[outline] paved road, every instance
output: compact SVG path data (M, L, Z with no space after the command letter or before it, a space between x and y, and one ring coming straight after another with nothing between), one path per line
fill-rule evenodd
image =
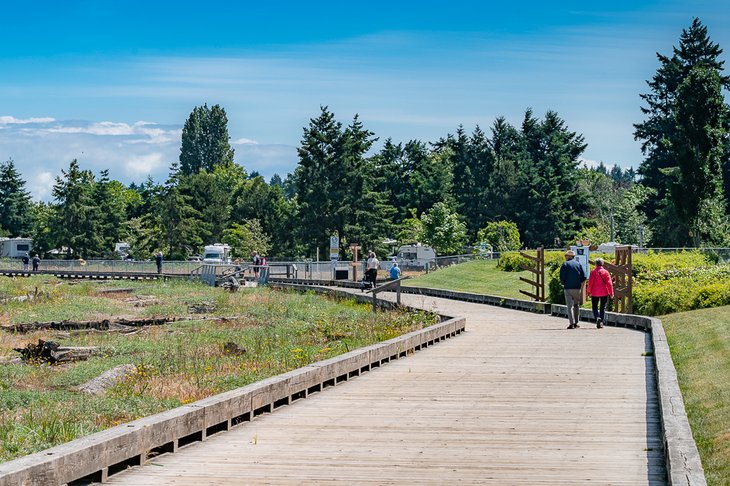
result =
M567 320L482 305L403 294L404 303L453 315L467 316L467 332L319 393L231 430L159 458L148 464L110 477L109 484L156 485L322 484L386 484L611 485L666 484L658 409L651 359L642 355L650 346L649 336L639 331L608 327L600 330L587 323L577 330L566 330Z

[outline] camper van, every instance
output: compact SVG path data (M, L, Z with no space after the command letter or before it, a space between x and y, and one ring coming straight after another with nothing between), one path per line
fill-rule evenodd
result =
M0 237L0 258L20 258L30 253L33 247L33 240L29 238L14 238Z
M413 243L413 244L401 246L398 251L397 255L397 259L400 263L402 267L413 267L424 268L429 264L433 264L436 260L436 253L434 249L428 246L424 246L419 243Z
M204 249L203 262L206 263L223 264L227 264L231 262L230 256L231 248L228 244L214 243L216 244L205 246Z

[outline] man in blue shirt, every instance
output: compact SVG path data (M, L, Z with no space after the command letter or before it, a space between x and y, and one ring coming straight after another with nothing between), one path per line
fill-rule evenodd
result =
M583 282L587 279L582 266L575 258L575 254L571 249L565 253L565 260L560 269L560 280L563 285L569 323L568 329L574 329L579 327L578 323L580 318L580 307L582 303L582 288Z
M393 265L390 270L390 278L394 280L400 278L401 273L401 269L399 267L397 262L393 262Z

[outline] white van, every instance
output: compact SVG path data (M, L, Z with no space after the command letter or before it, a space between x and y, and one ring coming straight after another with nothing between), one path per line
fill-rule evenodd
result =
M228 244L214 243L216 244L205 246L204 249L203 262L206 263L223 264L227 264L231 262L230 256L231 248Z
M419 243L415 243L408 245L404 245L399 248L397 255L397 259L402 267L413 267L424 268L428 264L434 264L436 260L436 253L434 249L429 246L424 246Z

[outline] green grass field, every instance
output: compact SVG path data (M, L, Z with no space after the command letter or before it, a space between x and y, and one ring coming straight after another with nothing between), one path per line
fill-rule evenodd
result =
M693 434L699 449L708 484L713 485L730 485L730 306L665 315L661 317L667 336Z
M530 278L531 273L526 271L520 272L505 272L497 269L497 260L477 260L448 267L405 281L404 285L451 290L529 300L527 296L519 292L520 289L528 291L532 290L531 286L521 281L518 277Z
M319 295L282 292L261 288L232 293L189 281L101 282L60 281L52 277L38 276L27 279L0 279L0 296L6 298L38 292L39 297L31 301L6 303L0 306L0 324L28 323L52 320L95 320L116 317L187 317L189 305L205 303L216 307L208 316L227 317L220 320L188 320L140 328L132 334L89 330L73 331L40 331L24 334L0 330L0 362L20 355L12 348L22 348L41 339L55 341L64 346L96 346L100 352L87 361L58 365L0 363L0 462L26 455L110 427L244 385L412 331L438 322L433 314L398 311L372 313L370 306L350 300L337 301ZM121 364L134 364L136 371L103 395L88 396L76 390L79 385ZM132 288L130 292L108 293L102 290L122 287Z

